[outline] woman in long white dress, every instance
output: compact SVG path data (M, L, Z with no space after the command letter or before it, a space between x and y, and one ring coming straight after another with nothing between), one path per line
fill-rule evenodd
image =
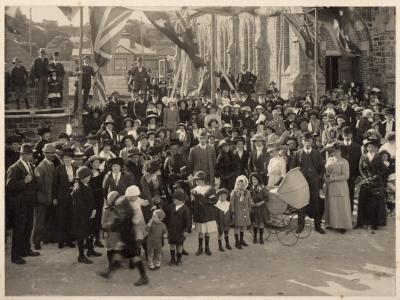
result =
M268 164L267 170L268 172L268 181L267 186L269 187L278 185L279 181L285 176L286 172L286 162L284 158L279 155L279 150L280 148L278 144L269 144L268 147L267 151L271 156L271 158Z
M340 232L343 233L352 228L352 217L351 212L349 190L347 182L349 175L349 166L348 161L341 156L341 145L337 142L329 144L325 148L331 157L328 158L325 166L326 170L325 181L326 187L325 210L324 214L325 224L328 229L335 229Z

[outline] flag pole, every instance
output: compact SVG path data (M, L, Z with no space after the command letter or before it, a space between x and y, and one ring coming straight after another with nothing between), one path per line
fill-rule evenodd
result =
M215 14L211 14L211 41L210 46L211 44L210 63L210 69L209 74L211 82L211 100L214 105L215 103L215 90L216 90L214 77L215 69L215 56L216 32L216 21Z
M141 55L143 63L144 63L144 50L143 46L144 48L143 43L143 33L142 28L143 24L142 17L141 18L140 28L141 44Z
M29 30L29 50L30 64L32 64L32 8L30 8L29 11L30 15Z
M315 88L314 97L314 104L317 105L318 105L318 83L317 79L318 63L318 44L317 46L318 40L318 17L317 6L315 9L314 32L315 30L314 54L314 90Z
M82 121L82 111L83 107L82 98L82 77L83 79L82 72L82 62L83 56L82 58L83 40L83 6L81 6L80 9L80 34L79 55L79 70L78 91L78 107L76 115L76 133L80 133L81 129Z

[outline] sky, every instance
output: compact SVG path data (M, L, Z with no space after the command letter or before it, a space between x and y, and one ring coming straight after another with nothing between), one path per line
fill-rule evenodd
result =
M79 26L79 13L72 19L71 23L67 18L61 11L58 7L54 6L34 6L30 7L26 6L20 6L21 12L29 18L29 9L32 8L32 20L35 22L42 22L43 19L50 20L57 20L58 24L62 26L63 25L68 25L72 24L74 26ZM139 20L142 18L143 22L150 23L141 11L135 11L132 15L131 19L135 19ZM89 22L88 11L87 7L85 7L83 13L83 23L85 24Z

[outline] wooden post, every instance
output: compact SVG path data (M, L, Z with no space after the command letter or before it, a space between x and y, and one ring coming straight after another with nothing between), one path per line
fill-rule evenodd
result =
M214 105L215 103L215 97L216 89L214 77L215 69L215 62L216 50L215 52L216 44L216 21L215 14L211 14L211 39L210 44L211 48L210 59L210 67L209 74L211 82L211 100Z
M318 40L318 17L317 8L315 8L315 15L314 26L315 34L314 53L314 90L315 88L314 97L314 105L318 105L319 104L318 95L318 80L317 76L318 66L318 44L317 46Z
M76 126L75 130L76 134L80 134L83 132L82 123L83 100L82 97L82 60L83 38L83 7L80 7L80 34L79 55L79 70L78 91L78 108L75 117L75 122Z
M143 64L144 64L144 51L143 38L143 34L142 25L143 27L142 16L141 18L140 29L141 45L141 56Z

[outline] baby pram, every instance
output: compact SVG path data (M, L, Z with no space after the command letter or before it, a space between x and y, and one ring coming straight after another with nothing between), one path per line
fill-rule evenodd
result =
M298 211L309 203L310 194L308 184L300 170L300 168L294 168L287 173L277 187L268 188L269 198L268 203L266 203L270 213L270 222L267 227L267 229L271 234L275 234L280 242L284 245L289 246L296 244L298 240L308 237L311 232L311 225L307 219L305 228L301 233L297 233L297 215Z

